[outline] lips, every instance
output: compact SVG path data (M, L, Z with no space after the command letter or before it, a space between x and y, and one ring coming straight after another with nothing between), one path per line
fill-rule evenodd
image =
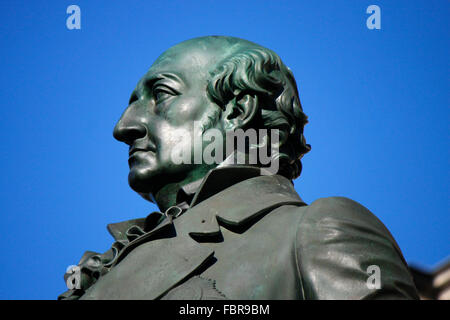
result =
M155 149L153 148L145 148L137 146L131 146L129 150L129 157L130 157L137 152L141 151L146 152L155 152Z
M130 157L135 153L139 151L148 151L148 150L140 148L131 148L129 151L129 155Z
M154 152L152 149L135 147L131 147L133 148L130 148L129 153L128 163L130 168L139 163L143 160L143 158L139 156L139 152L142 152L141 156L142 155L147 152Z

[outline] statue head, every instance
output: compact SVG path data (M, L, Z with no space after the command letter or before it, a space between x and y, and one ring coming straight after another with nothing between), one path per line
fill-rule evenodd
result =
M303 136L303 128L308 120L302 110L295 80L291 71L273 51L251 42L239 38L219 36L208 36L185 41L169 49L158 58L137 85L130 98L129 105L114 128L114 138L129 144L129 185L136 191L148 199L153 199L162 190L169 193L184 184L201 178L211 169L219 165L220 161L210 163L191 161L174 161L174 152L182 151L194 157L195 147L193 139L211 129L221 132L224 140L228 133L240 129L278 129L279 137L276 142L276 146L279 151L276 155L279 165L278 173L294 180L301 173L301 157L310 150ZM224 150L224 159L230 156L230 150ZM201 141L201 148L207 142ZM272 144L270 137L266 143Z

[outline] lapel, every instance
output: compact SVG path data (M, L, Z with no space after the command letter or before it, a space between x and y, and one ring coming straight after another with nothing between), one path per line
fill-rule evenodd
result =
M153 230L132 241L122 250L110 271L103 276L91 287L84 294L80 299L104 299L111 300L134 299L157 299L188 277L199 268L203 266L214 254L213 250L199 244L190 237L177 234L172 219L167 218Z
M119 254L110 271L103 276L85 292L81 299L158 299L213 259L214 251L196 240L200 238L221 235L220 227L236 228L249 226L257 222L258 218L279 206L289 204L301 206L306 205L295 191L291 181L279 175L268 176L260 176L260 170L253 168L236 168L223 167L210 171L193 198L190 208L175 220L167 218L150 231L129 242ZM156 214L152 214L146 219L139 219L108 225L108 230L117 241L127 241L126 229L135 225L145 231L147 220Z

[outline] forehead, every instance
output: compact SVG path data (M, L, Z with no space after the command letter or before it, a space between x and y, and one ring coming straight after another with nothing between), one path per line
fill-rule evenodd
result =
M207 79L210 73L221 60L227 55L228 51L224 48L209 46L205 44L196 42L181 44L171 48L165 52L157 59L143 78L142 81L156 76L159 74L168 74L172 73L176 75L184 81L190 84Z

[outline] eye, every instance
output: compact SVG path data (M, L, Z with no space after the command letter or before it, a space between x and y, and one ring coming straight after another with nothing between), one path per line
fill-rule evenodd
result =
M156 102L158 103L166 100L171 97L178 95L178 93L169 87L160 85L153 88L153 96Z

